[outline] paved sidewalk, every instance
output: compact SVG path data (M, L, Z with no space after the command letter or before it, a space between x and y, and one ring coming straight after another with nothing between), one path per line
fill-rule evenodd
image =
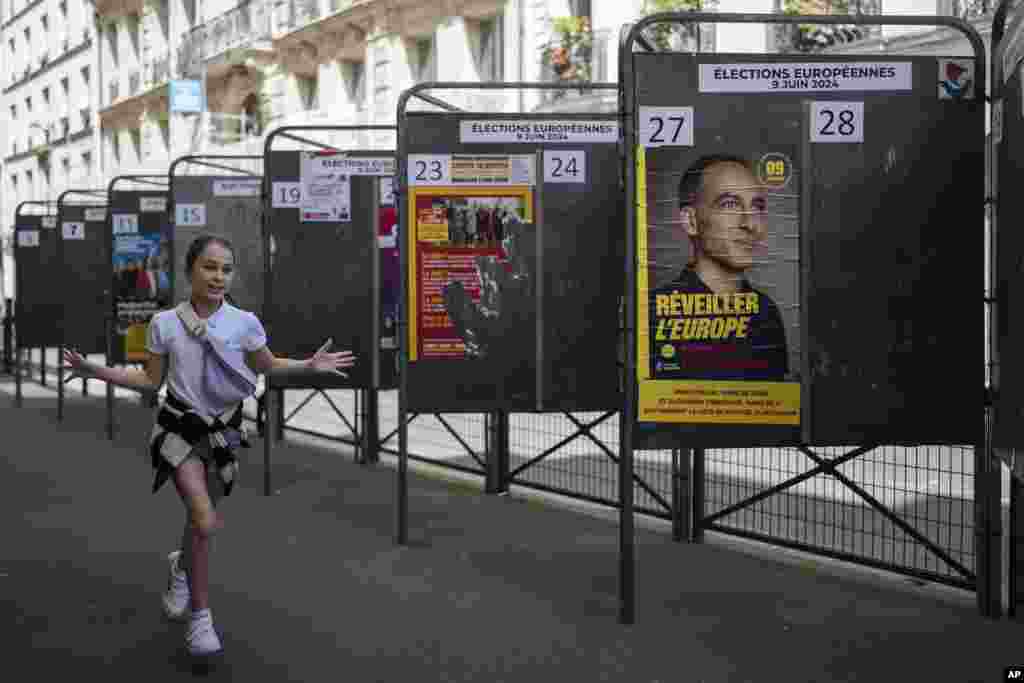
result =
M708 545L676 544L665 533L638 530L638 624L627 628L617 623L617 528L606 520L513 497L487 497L467 486L411 475L411 546L393 545L395 476L391 468L354 466L346 452L291 437L275 448L275 497L262 497L262 445L245 452L241 485L224 506L227 524L214 550L212 607L228 653L207 679L249 681L703 681L999 681L1005 666L1024 662L1024 627L981 619L968 605L815 569L812 563L797 567ZM181 680L196 673L183 653L181 627L161 621L158 598L165 580L164 557L179 536L183 512L170 485L153 497L143 447L149 429L150 409L118 402L118 437L105 441L103 401L71 391L63 423L57 423L53 389L27 383L24 407L14 407L12 379L0 375L0 476L5 514L0 515L0 622L5 680Z

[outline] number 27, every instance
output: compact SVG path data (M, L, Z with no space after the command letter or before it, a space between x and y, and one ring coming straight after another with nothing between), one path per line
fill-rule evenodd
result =
M667 117L655 116L650 118L650 124L656 128L650 138L650 142L655 143L663 143L667 141L664 138L660 137L665 127L665 120L675 122L675 129L672 135L671 142L674 143L678 141L679 135L685 123L685 116L669 116Z

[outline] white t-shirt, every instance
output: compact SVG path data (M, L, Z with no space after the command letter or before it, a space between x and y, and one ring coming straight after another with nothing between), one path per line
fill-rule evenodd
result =
M169 390L196 410L209 416L218 415L231 408L232 404L225 405L209 395L205 390L202 376L204 348L201 343L188 332L175 311L171 309L155 314L149 324L146 347L151 353L167 356L167 382ZM237 358L230 359L234 367L243 369L255 386L257 378L244 362L244 352L256 351L265 346L267 341L266 333L257 316L225 302L207 320L207 332L223 343L222 347L227 355L237 354Z

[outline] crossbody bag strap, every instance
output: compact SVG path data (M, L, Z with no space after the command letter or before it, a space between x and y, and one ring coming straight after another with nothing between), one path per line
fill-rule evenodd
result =
M256 386L246 375L232 364L221 350L218 341L211 335L207 333L206 322L197 315L190 301L184 301L175 308L176 313L189 333L201 342L205 350L204 359L205 364L207 356L212 355L217 363L228 371L235 378L255 390Z

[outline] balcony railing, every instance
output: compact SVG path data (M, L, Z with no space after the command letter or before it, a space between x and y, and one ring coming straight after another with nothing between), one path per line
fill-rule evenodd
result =
M113 104L119 97L120 92L119 83L117 80L112 80L108 85L109 98L108 99L108 104Z
M321 14L319 0L286 0L279 8L281 14L278 28L280 33L285 33L293 31L320 18ZM342 5L351 4L351 0L333 0L340 10ZM331 11L336 11L333 6Z
M249 0L204 24L193 28L184 39L178 53L178 69L182 76L194 76L200 73L202 63L233 48L243 47L270 37L270 14L265 0Z
M149 90L164 84L171 79L171 55L169 51L156 59L148 62L143 65L143 88Z
M617 79L617 75L609 73L608 53L613 34L610 29L592 31L590 45L588 49L568 54L568 62L562 62L558 70L551 61L550 53L546 53L547 61L541 64L541 81L559 83L569 85L575 83L604 82ZM549 103L565 97L570 94L581 94L576 91L555 91L545 90L542 95L542 102Z
M141 75L139 71L132 71L128 77L128 93L130 97L139 94L141 87Z
M992 12L999 3L998 0L953 0L953 5L952 14L957 17L967 20L980 17Z

